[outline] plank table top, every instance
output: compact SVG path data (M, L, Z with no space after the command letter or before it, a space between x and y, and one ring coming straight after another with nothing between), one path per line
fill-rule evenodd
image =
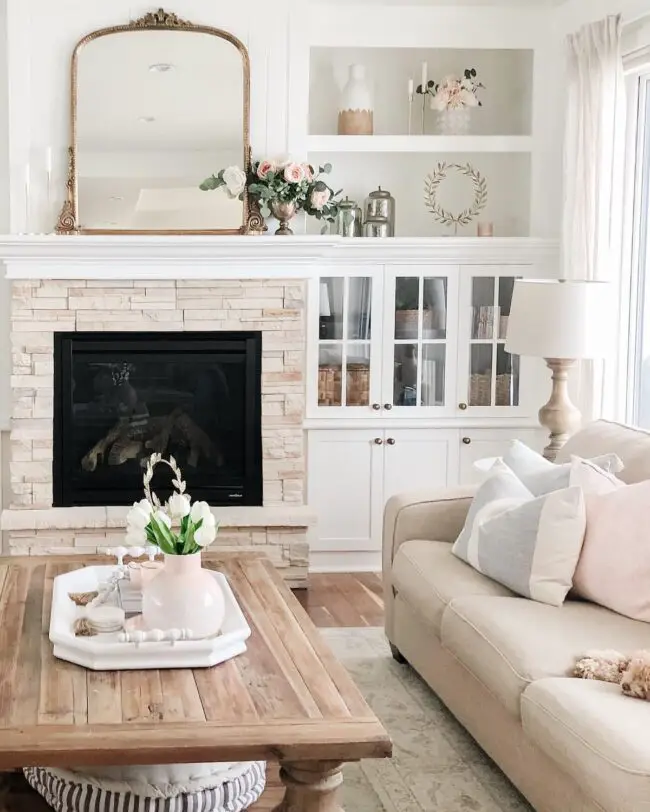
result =
M280 761L286 768L282 779L299 794L308 785L336 786L341 762L390 756L390 739L346 671L329 650L309 618L270 563L260 555L214 554L204 556L204 566L225 573L252 629L246 652L220 665L203 669L119 671L96 672L54 658L48 636L53 578L82 566L107 563L101 556L0 557L0 769L37 765L50 766L145 764L264 760Z

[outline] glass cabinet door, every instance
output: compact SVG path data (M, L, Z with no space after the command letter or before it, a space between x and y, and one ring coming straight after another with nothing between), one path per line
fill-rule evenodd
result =
M371 403L372 315L373 281L372 277L341 276L337 277L324 277L319 280L318 299L318 366L317 403L319 408L331 408L368 409Z
M520 358L505 352L505 341L515 280L515 276L472 276L470 281L469 360L467 406L472 408L515 407L520 406Z
M449 303L454 300L450 295L450 277L442 274L409 274L409 269L405 269L404 275L398 274L391 279L393 297L388 297L388 305L392 309L388 323L390 344L386 349L385 382L391 388L385 393L389 401L384 408L413 409L415 415L425 409L438 413L446 406L449 386L449 365L454 363L453 351L450 347L450 338L448 321Z

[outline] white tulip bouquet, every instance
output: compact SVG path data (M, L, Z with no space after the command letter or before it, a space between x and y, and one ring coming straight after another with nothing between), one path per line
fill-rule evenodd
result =
M208 503L199 501L192 504L190 498L186 493L186 484L174 458L163 459L161 454L155 452L149 459L143 479L145 498L135 503L127 516L127 526L126 545L131 546L155 545L164 553L170 555L192 555L209 546L216 538L218 525ZM150 489L155 466L161 462L169 466L174 474L172 482L175 490L167 502L162 505L157 495Z

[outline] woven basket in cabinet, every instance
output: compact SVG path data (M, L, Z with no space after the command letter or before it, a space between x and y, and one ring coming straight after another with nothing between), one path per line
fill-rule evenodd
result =
M492 377L488 374L471 374L470 381L469 406L492 406L491 397ZM501 374L496 376L495 401L495 406L508 406L513 405L512 400L512 374Z
M342 367L338 365L323 365L319 367L318 402L319 406L340 406L342 402ZM346 391L347 397L346 402L348 406L364 406L369 404L369 391L370 371L368 365L358 364L347 364L347 371Z

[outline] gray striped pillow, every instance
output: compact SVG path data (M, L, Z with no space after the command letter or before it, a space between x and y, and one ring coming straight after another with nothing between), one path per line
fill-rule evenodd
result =
M197 812L242 812L258 800L265 787L265 762L251 762L248 769L240 775L217 786L193 792L181 792L165 797L154 797L110 789L110 782L102 781L102 786L91 780L85 780L78 774L70 771L37 767L25 768L23 772L30 785L58 812Z

